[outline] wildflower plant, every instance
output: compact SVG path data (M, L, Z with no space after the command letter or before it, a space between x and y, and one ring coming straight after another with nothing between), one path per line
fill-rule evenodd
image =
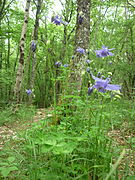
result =
M67 25L69 24L61 19L63 18L61 16L60 18L57 14L56 16L52 16L51 21L52 22L57 25L62 25L60 24Z
M91 95L95 88L98 92L104 93L108 91L113 91L115 92L121 90L121 86L116 84L111 84L111 80L112 72L108 72L108 73L104 71L108 68L105 69L104 70L102 65L102 69L98 72L97 77L93 75L92 70L93 72L93 63L95 66L95 61L88 60L90 59L88 58L89 59L85 60L86 71L90 76L91 81L93 82L91 86L88 87L87 94L90 95ZM113 55L110 51L114 49L115 48L109 49L105 46L104 47L103 45L101 50L97 50L95 51L97 56L98 57L102 57L113 56ZM83 50L79 48L78 51L78 52L82 53L84 52ZM106 74L107 78L105 78L104 74L103 76L104 72ZM97 73L97 69L96 67L96 71ZM93 81L94 79L94 83Z

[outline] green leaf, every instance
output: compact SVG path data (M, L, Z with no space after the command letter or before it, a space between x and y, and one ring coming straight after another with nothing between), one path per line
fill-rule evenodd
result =
M2 176L5 177L7 177L11 171L17 170L19 169L15 166L11 166L13 167L2 167L0 168Z
M47 145L43 145L41 148L41 153L46 153L50 151L51 152L53 148L53 146Z
M3 168L2 170L1 168L1 173L3 177L7 177L9 175L10 171L8 168Z
M10 163L3 162L1 164L0 162L0 166L8 166L9 164Z
M82 136L78 137L75 137L76 141L86 141L88 139L86 137Z
M53 153L58 155L61 154L68 154L72 153L72 151L76 148L77 144L73 142L68 143L64 142L60 142L62 143L56 144L58 145L54 147L53 152Z
M15 166L14 166L7 168L11 171L14 171L19 169Z
M6 159L10 162L13 162L15 159L15 157L8 157L8 159Z
M54 139L47 139L49 140L45 140L44 143L45 144L53 146L56 145L56 140Z
M134 175L132 176L128 176L126 180L135 180L135 176Z

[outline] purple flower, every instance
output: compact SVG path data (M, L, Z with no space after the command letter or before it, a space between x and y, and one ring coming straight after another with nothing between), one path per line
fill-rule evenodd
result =
M55 65L57 68L61 66L62 64L62 63L58 61L58 62L55 63Z
M72 61L75 57L76 56L72 56Z
M94 74L91 74L92 77L95 81L94 89L95 88L99 91L104 93L105 91L106 93L106 90L112 91L113 90L120 90L121 88L121 86L119 85L109 84L110 80L109 78L106 78L106 80L101 79L94 76L92 75Z
M89 66L86 70L86 72L90 73L90 69Z
M112 62L111 61L107 64L112 65Z
M51 23L52 22L57 25L60 25L62 20L62 18L57 16L54 17L54 15L51 19Z
M78 47L76 50L77 52L81 54L85 54L85 50L82 48Z
M68 64L64 64L63 67L68 67Z
M101 50L97 50L95 51L98 58L99 57L104 57L109 56L113 56L113 53L109 52L115 48L109 49L103 45Z
M85 62L88 64L90 64L91 60L87 59Z
M84 18L80 15L78 18L78 23L81 25L83 22Z
M63 24L66 25L69 23L62 21L62 17L59 17L58 15L56 16L54 18L54 15L51 19L51 23L52 22L57 25Z
M88 95L91 95L92 91L93 93L94 87L92 87L94 86L88 88Z
M30 95L32 92L32 90L28 89L26 91L27 95Z
M106 78L104 77L106 76L101 76L102 79Z
M31 49L34 53L36 50L36 44L33 40L31 43Z

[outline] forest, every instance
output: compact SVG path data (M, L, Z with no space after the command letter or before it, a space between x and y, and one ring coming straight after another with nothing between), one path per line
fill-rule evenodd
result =
M135 0L21 0L0 0L0 180L135 180Z

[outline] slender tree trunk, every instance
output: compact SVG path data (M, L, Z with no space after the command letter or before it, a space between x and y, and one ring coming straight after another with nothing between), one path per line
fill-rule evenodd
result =
M6 64L6 68L9 68L10 66L10 34L8 33L8 48L7 53ZM9 18L7 18L8 22L8 32L10 30L10 26L9 28L10 25Z
M34 43L35 47L35 50L34 48L33 50L31 46L32 55L32 69L30 83L30 89L33 89L34 85L35 76L36 72L36 66L37 62L36 55L36 49L38 37L38 35L39 21L41 10L42 2L43 2L42 0L38 0L37 5L36 19L35 20L34 30L32 43ZM29 99L29 100L31 104L32 98L32 97L31 95Z
M89 48L90 34L90 0L77 0L77 15L76 26L75 41L75 51L74 53L75 57L71 65L71 67L70 80L69 80L71 88L70 86L73 95L74 94L76 90L78 95L79 95L81 90L82 84L82 75L84 68L84 60L86 57L87 52ZM82 48L85 50L86 54L79 54L76 50L78 47Z
M24 24L23 24L21 36L19 50L20 48L20 55L18 68L16 77L16 81L14 89L14 93L17 104L20 103L20 94L22 81L23 77L24 65L24 46L26 38L27 27L28 23L29 13L30 4L31 0L27 0L26 3L25 13L24 20Z
M2 42L2 35L0 35L0 69L2 69L2 45L3 47ZM2 32L1 19L0 21L0 32Z
M0 6L1 4L0 11L0 20L2 20L3 16L4 9L6 4L6 0L2 0L4 1L0 0Z

